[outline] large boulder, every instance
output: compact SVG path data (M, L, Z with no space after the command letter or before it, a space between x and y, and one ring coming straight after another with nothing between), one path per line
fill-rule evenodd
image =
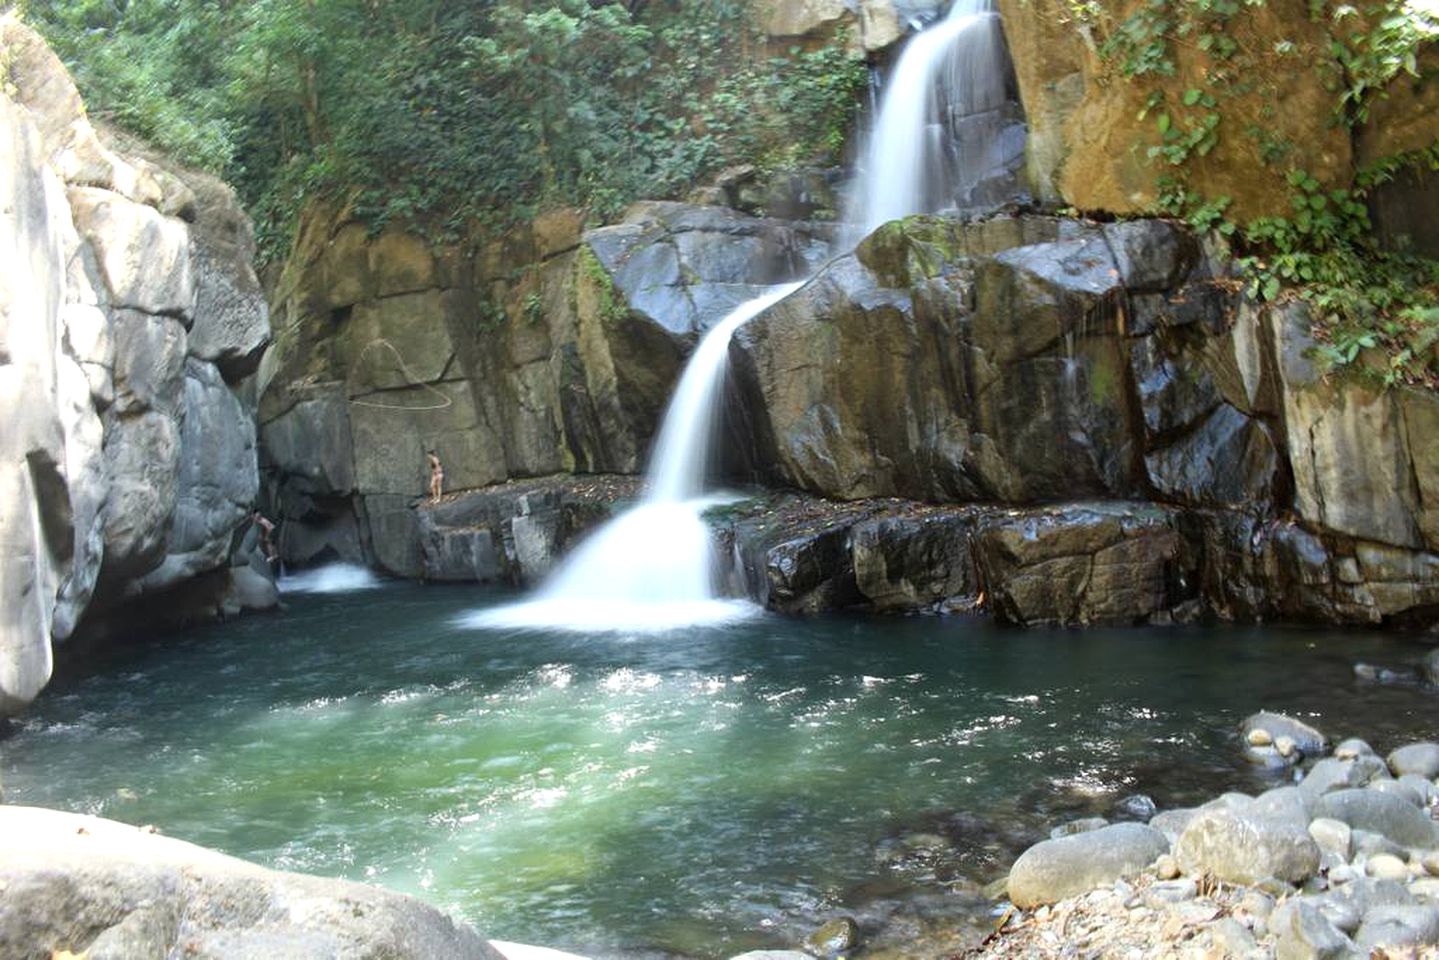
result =
M169 526L164 558L158 567L144 575L137 585L144 592L171 588L197 575L223 567L229 557L233 533L245 519L257 497L259 484L253 419L224 382L216 366L192 357L186 361L183 398L184 411L179 441L179 468L176 479L175 514Z
M5 50L7 84L0 98L0 254L12 268L0 282L0 397L13 424L0 441L8 467L0 473L5 561L0 582L0 716L16 712L38 691L50 674L51 642L67 640L103 609L115 607L149 587L194 587L202 595L224 580L233 532L256 496L252 414L212 365L198 360L191 329L221 330L243 314L245 352L252 356L269 336L259 284L235 287L223 317L213 298L198 310L190 223L197 216L196 193L174 174L144 159L124 157L103 143L90 123L64 68L35 33L10 15L0 17L0 44ZM230 227L247 235L248 224L231 200ZM250 248L239 245L229 268L238 272Z
M763 478L839 498L897 495L934 500L1028 500L1095 495L1129 497L1144 489L1135 454L1134 409L1120 329L1121 269L1100 230L1045 218L999 218L972 224L918 217L881 227L851 255L830 262L811 283L737 331L731 350L742 410L737 414L753 432L751 463ZM1193 248L1181 238L1164 266L1181 274Z
M1182 543L1173 513L1148 504L1083 504L1009 517L999 516L984 524L976 544L994 612L1006 622L1029 625L1140 622L1183 600Z
M144 829L93 817L29 807L0 807L0 953L21 960L67 955L113 958L207 956L260 959L281 955L294 958L348 957L401 960L452 956L458 960L502 960L502 956L472 929L414 898L357 883L274 871Z
M1325 817L1341 821L1353 828L1381 834L1398 844L1409 847L1430 848L1439 840L1439 829L1427 813L1401 797L1385 792L1369 789L1345 789L1324 794L1314 802L1313 812L1316 817Z
M566 549L625 502L639 495L639 481L628 477L596 477L581 479L552 478L513 482L424 505L417 510L423 577L428 580L530 585L538 581Z
M1305 818L1289 815L1254 801L1230 806L1217 806L1200 810L1184 829L1175 844L1175 857L1181 870L1187 874L1208 875L1229 883L1253 884L1270 877L1297 883L1313 875L1319 869L1320 849L1307 829Z
M50 633L55 599L73 547L71 502L65 476L66 439L59 416L61 384L56 377L55 358L59 353L59 311L64 298L65 229L68 219L57 179L44 168L40 135L25 113L0 94L0 258L10 265L0 277L0 404L6 412L6 429L0 433L0 610L0 714L8 714L33 697L48 680L51 669ZM81 396L88 408L88 390Z
M1328 377L1310 357L1314 344L1309 334L1310 316L1301 304L1274 310L1272 328L1281 379L1296 510L1305 520L1327 529L1403 548L1439 550L1439 455L1430 439L1439 425L1439 399L1430 392L1404 388L1376 390L1356 380Z
M1132 823L1120 823L1094 830L1042 842L1026 850L1012 866L1008 880L1008 895L1016 907L1027 909L1085 893L1097 887L1138 874L1169 849L1169 844L1162 833L1148 826Z

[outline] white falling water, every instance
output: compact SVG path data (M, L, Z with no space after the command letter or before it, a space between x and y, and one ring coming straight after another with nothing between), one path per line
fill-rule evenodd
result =
M688 363L666 413L647 478L648 490L641 502L592 533L551 576L532 600L468 615L465 624L483 627L542 627L585 631L608 630L642 631L727 622L755 614L759 609L746 601L715 597L712 538L700 514L717 500L703 495L719 400L724 385L729 341L739 327L802 285L797 282L778 287L739 306L704 336Z
M869 139L848 215L854 242L888 221L919 213L930 213L954 202L954 192L970 184L987 168L992 151L984 136L968 136L960 152L951 151L954 131L962 119L1000 110L1006 102L1006 56L1000 23L988 0L957 0L945 19L909 39L890 77Z
M802 285L794 282L741 305L704 336L687 365L662 423L643 501L588 536L530 601L468 615L464 622L471 626L643 631L727 622L759 612L747 601L715 597L713 542L700 514L717 500L703 495L731 336L739 327ZM1000 110L1005 101L1005 53L998 20L987 0L958 0L945 20L910 39L889 83L874 128L850 223L862 229L852 242L889 220L938 209L952 201L955 188L986 170L990 162L986 133L957 154L949 148L953 132L967 119Z

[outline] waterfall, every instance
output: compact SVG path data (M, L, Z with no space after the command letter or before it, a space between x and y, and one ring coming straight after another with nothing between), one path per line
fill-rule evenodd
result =
M933 212L966 199L964 194L1004 160L1002 111L1007 101L1007 56L998 15L992 11L989 0L958 0L944 19L909 39L887 81L864 154L859 177L850 201L847 218L854 243L886 222L919 213ZM962 138L963 150L954 146Z
M704 336L687 365L663 421L647 478L647 492L641 502L592 533L551 576L531 600L469 615L464 623L482 627L543 627L583 631L663 629L724 622L758 612L751 603L714 597L713 542L701 512L718 501L704 491L731 336L739 327L801 286L802 282L776 288L739 306ZM987 0L958 0L945 19L910 39L884 92L848 222L860 231L846 247L886 221L955 204L1003 159L1002 136L1008 62L999 23ZM955 135L964 135L964 151L953 148Z
M463 622L482 627L540 627L581 630L645 630L724 622L754 614L758 609L746 602L714 597L713 542L701 513L718 500L704 495L714 431L727 368L728 345L737 328L803 285L791 282L741 304L705 334L688 363L665 414L646 479L647 491L640 502L590 535L551 576L532 600L470 615Z

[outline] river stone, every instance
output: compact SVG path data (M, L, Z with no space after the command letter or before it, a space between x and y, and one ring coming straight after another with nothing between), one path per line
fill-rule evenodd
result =
M1269 877L1297 883L1313 875L1318 868L1321 856L1320 849L1306 829L1284 813L1262 808L1256 802L1238 809L1211 808L1200 811L1183 831L1175 845L1175 856L1183 872L1190 875L1209 874L1225 882L1253 885Z
M828 921L806 939L805 944L806 950L815 956L823 958L839 958L860 945L860 933L858 925L854 919L849 917L840 917Z
M1341 760L1351 760L1361 756L1371 756L1376 755L1376 751L1364 740L1357 738L1349 738L1340 742L1335 748L1333 754L1334 758Z
M1414 905L1417 901L1404 885L1391 879L1379 879L1356 875L1348 882L1317 895L1304 898L1306 902L1319 910L1321 914L1343 932L1352 935L1359 927L1367 912L1377 907Z
M1344 821L1352 827L1381 833L1397 844L1425 848L1434 845L1436 836L1434 824L1425 813L1399 797L1367 789L1347 789L1322 795L1314 804L1315 817L1328 817Z
M269 870L210 850L108 820L29 807L0 807L0 955L22 957L86 951L94 943L97 955L222 956L236 960L273 960L277 958L387 957L396 960L429 960L440 957L462 960L503 960L475 931L414 898L362 884Z
M1325 960L1346 955L1352 950L1352 941L1314 904L1302 899L1293 899L1277 907L1268 923L1268 929L1276 937L1275 954L1281 960Z
M1405 745L1391 752L1386 760L1394 775L1413 774L1429 779L1439 776L1439 743L1429 742L1423 742Z
M1124 817L1147 822L1157 814L1157 806L1155 802L1150 796L1143 794L1135 794L1123 798L1115 804L1113 811L1116 817Z
M1334 853L1346 861L1352 856L1353 850L1352 830L1348 824L1338 820L1320 817L1313 820L1308 826L1308 830L1322 851Z
M1329 744L1326 736L1314 727L1290 716L1264 711L1249 716L1242 724L1241 733L1246 738L1255 730L1265 730L1276 743L1282 737L1289 737L1298 749L1308 758L1317 758L1327 752Z
M1150 819L1149 826L1163 833L1172 845L1195 815L1197 811L1190 807L1160 812Z
M1366 954L1380 947L1420 945L1431 945L1439 942L1439 906L1431 904L1407 906L1376 906L1365 913L1363 922L1355 936L1355 945Z
M1439 647L1428 653L1421 665L1421 674L1429 684L1439 686Z
M1300 829L1306 829L1311 819L1311 804L1307 797L1294 786L1272 788L1255 798L1253 810L1263 816L1276 818Z
M1369 857L1365 864L1365 870L1367 875L1376 879L1387 879L1400 881L1407 880L1409 876L1409 870L1407 864L1396 855L1388 853L1380 853Z
M1246 957L1257 950L1257 942L1253 933L1239 921L1232 917L1224 917L1209 925L1208 929L1213 945L1225 957Z
M1312 803L1321 796L1333 791L1362 786L1378 778L1389 777L1388 769L1382 760L1372 755L1361 755L1352 759L1344 760L1332 757L1322 759L1315 764L1300 783L1299 788Z
M1046 840L1026 850L1011 868L1008 884L1009 899L1019 908L1026 909L1081 894L1119 879L1135 876L1168 850L1169 843L1159 831L1140 824L1121 823L1059 839Z
M729 960L812 960L811 955L800 951L788 950L756 950L733 956Z
M1414 805L1421 808L1426 806L1426 793L1416 788L1413 783L1396 779L1374 780L1365 788L1397 796ZM1420 782L1428 785L1428 781L1422 779Z
M1355 860L1362 863L1363 858L1381 854L1386 854L1402 858L1405 854L1407 848L1381 833L1370 830L1360 829L1354 829L1352 833L1355 853Z
M1439 797L1439 786L1433 780L1414 774L1407 773L1398 777L1396 781L1413 789L1420 798L1419 805L1426 807L1435 802Z

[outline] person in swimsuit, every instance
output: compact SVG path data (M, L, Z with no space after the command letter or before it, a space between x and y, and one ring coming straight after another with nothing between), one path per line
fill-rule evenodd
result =
M272 538L275 527L274 523L264 516L257 508L252 514L252 519L258 532L259 545L268 562L275 563L278 558L278 552Z
M427 455L431 471L429 492L431 502L437 502L443 494L443 470L442 465L436 453L432 450Z

